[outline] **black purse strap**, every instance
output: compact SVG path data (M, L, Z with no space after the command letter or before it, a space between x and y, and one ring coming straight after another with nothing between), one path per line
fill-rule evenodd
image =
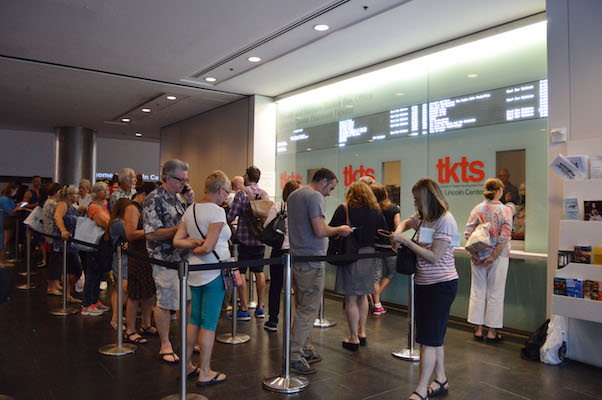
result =
M196 227L203 239L206 240L206 238L202 232L197 222L196 215L196 204L193 204L193 216ZM217 259L218 263L222 261L221 260L215 250L212 251L213 254L216 258Z
M345 210L346 218L346 224L351 227L350 218L349 216L348 205L347 203L343 203L343 205Z
M416 229L414 234L411 240L414 241L415 238L423 222L422 218L420 222L420 223L417 229Z

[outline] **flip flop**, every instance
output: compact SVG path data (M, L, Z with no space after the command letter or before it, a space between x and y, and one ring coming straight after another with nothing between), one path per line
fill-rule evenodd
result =
M146 327L148 328L141 327L139 331L139 332L141 335L150 336L158 336L158 332L155 326L150 325L152 326ZM153 330L154 328L154 332Z
M179 359L180 358L176 359L177 355L173 352L168 352L166 353L160 353L162 363L163 362L169 364L179 364ZM173 357L173 361L170 361L165 358L170 356Z
M196 366L195 366L194 370L187 374L187 379L189 379L193 378L198 377L200 373L200 369Z
M225 377L226 375L218 371L212 380L203 382L199 381L196 382L196 386L201 387L203 387L222 383L226 381L226 376L223 380L218 380L218 377L223 374Z
M504 341L504 337L498 332L497 334L496 332L496 336L497 337L493 338L486 337L486 342L489 343L500 343Z
M138 336L137 338L133 339L131 338L132 336L137 334L137 332L136 332L129 334L125 333L124 341L127 343L138 344L145 344L149 341L147 339L142 337L143 336Z

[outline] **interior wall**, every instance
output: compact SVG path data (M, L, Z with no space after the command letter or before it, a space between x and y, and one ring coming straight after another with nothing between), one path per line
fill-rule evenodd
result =
M243 175L252 157L253 148L249 138L250 110L249 97L171 125L161 129L161 149L160 154L161 166L169 159L178 158L190 164L189 178L192 186L198 198L204 190L204 179L214 170L219 169L223 171L231 178L237 175Z

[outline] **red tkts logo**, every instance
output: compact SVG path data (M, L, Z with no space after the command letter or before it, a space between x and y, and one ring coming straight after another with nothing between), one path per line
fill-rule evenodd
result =
M352 182L356 182L360 178L366 176L370 177L373 179L375 179L374 175L375 173L374 169L370 168L366 169L365 170L363 165L360 165L360 168L357 170L353 170L352 164L344 168L344 182L345 186L350 186ZM359 178L357 175L359 172Z
M483 161L478 161L468 162L467 157L462 157L460 162L451 164L450 157L445 157L445 159L439 159L437 164L438 174L438 179L439 183L446 183L450 182L450 177L455 183L460 182L458 175L459 172L461 175L461 181L466 183L471 182L479 182L483 180L485 176L485 172L481 169L485 167ZM472 173L468 176L468 172ZM456 169L460 167L458 171Z
M281 189L284 189L285 184L291 180L295 180L302 184L302 179L301 175L297 174L296 175L293 171L289 176L285 175L288 173L285 171L283 171L280 176L280 183Z

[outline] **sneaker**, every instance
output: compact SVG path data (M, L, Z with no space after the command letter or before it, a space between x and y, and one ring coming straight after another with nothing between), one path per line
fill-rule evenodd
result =
M107 289L108 285L106 281L101 281L100 286L100 290L103 291Z
M248 321L251 319L249 310L245 311L238 310L237 315L237 320L244 321ZM228 314L228 318L231 319L232 319L232 314Z
M274 332L277 331L277 323L272 321L267 321L264 325L264 329Z
M260 308L257 308L254 313L256 318L264 318L265 316L264 309Z
M98 316L102 315L103 312L99 310L92 305L93 306L83 307L81 311L81 315L88 316Z
M375 308L373 312L374 315L381 315L386 313L386 309L385 308L381 306L380 308Z
M317 371L314 367L310 366L307 361L303 358L300 360L295 362L291 362L290 366L291 372L292 372L303 375L308 375L316 373Z
M98 302L94 304L100 311L104 312L110 310L110 307L107 306L103 304L99 301Z
M308 364L311 364L316 363L320 361L322 361L322 357L318 354L314 352L311 356L307 357L304 357Z

